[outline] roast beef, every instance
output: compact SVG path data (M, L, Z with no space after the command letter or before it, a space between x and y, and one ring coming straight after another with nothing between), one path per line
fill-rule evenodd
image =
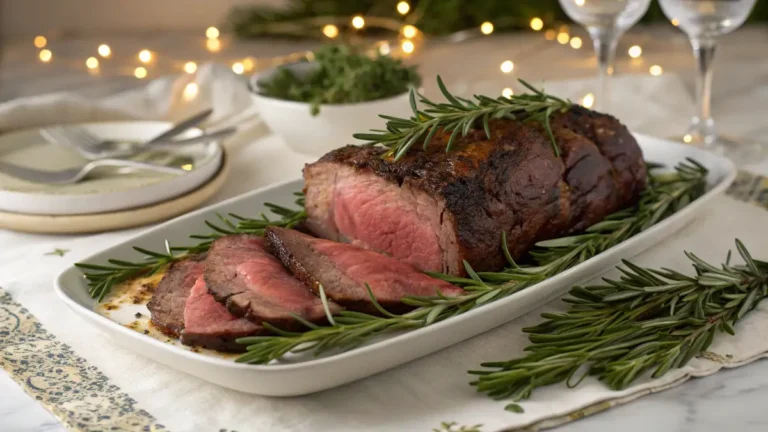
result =
M166 272L155 291L147 306L151 314L151 322L164 333L170 336L179 337L184 327L184 309L191 290L197 279L202 276L204 255L196 255L181 261L174 262Z
M181 340L183 344L199 346L220 351L230 351L235 352L244 350L244 346L236 343L235 340L240 337L257 335L267 333L263 327L245 319L233 316L222 304L218 303L208 291L202 274L191 289L184 311L184 329L181 334Z
M204 271L204 279L209 291L217 301L225 305L228 311L236 316L245 318L257 324L268 323L284 329L297 329L304 328L293 316L293 314L311 322L326 322L326 315L321 300L300 282L291 276L278 260L265 250L263 237L248 235L233 235L223 237L214 241L208 253ZM337 313L341 309L332 301L329 305L331 313Z
M583 230L611 213L634 204L645 186L646 172L641 150L628 130L613 117L575 106L567 112L553 114L551 127L561 154L556 156L547 133L540 124L502 119L490 122L491 139L481 130L471 130L467 136L456 140L451 151L444 151L449 134L439 131L425 151L419 142L399 162L384 154L387 149L371 146L347 146L331 152L304 168L307 226L314 234L327 239L345 242L384 253L427 271L438 271L456 275L464 273L463 259L477 271L495 271L506 265L500 244L502 231L507 234L507 245L514 259L520 259L536 242Z
M328 297L346 308L371 313L377 313L365 285L369 285L378 303L388 310L394 312L400 312L410 309L400 301L404 296L432 296L441 293L446 296L454 296L463 293L462 289L441 280L435 279L417 270L408 264L372 251L352 245L315 238L294 230L276 227L268 227L265 234L270 251L281 260L299 280L315 291L319 291L320 284Z

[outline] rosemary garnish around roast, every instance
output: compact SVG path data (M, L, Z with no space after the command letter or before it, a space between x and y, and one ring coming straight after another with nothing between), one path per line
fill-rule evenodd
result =
M193 246L171 246L166 240L164 252L151 251L137 246L132 248L145 256L143 260L134 262L112 259L107 260L110 265L98 265L86 263L75 263L77 267L84 271L91 297L101 301L111 290L113 286L134 278L149 276L163 269L170 263L183 259L189 255L206 252L214 240L225 235L238 234L248 234L263 235L266 226L278 226L291 228L306 218L306 213L304 209L304 197L302 193L295 193L297 198L295 203L300 209L292 209L270 203L265 203L266 208L280 217L274 220L262 213L258 219L251 219L234 214L230 214L226 217L219 215L219 223L205 222L214 232L203 235L191 235L190 238L203 241Z
M414 144L421 142L425 150L438 130L450 135L446 145L446 151L450 151L458 136L466 136L470 130L481 125L487 136L492 138L489 123L490 119L507 119L523 121L535 121L542 125L550 138L554 153L559 156L560 151L557 145L549 123L551 114L569 109L572 104L569 100L560 99L534 87L525 81L518 81L533 93L494 98L476 94L473 101L450 94L439 75L437 81L440 90L448 102L444 103L436 103L419 94L417 99L428 108L418 109L416 90L410 89L410 104L414 115L408 119L384 115L379 116L387 120L386 130L372 130L376 133L355 133L354 138L385 146L391 150L386 154L397 160L407 153Z
M511 398L516 401L528 398L534 390L540 387L565 381L570 388L576 386L587 376L595 376L615 391L624 389L645 372L653 369L653 378L662 376L671 369L681 367L710 346L717 332L735 333L732 326L768 295L768 263L753 259L740 241L736 239L736 247L745 265L731 266L729 253L725 264L719 267L708 264L693 254L686 252L696 273L689 276L670 269L647 269L623 260L620 280L604 279L605 285L574 287L564 301L572 305L567 312L541 314L547 320L534 327L524 329L532 343L525 349L530 353L521 358L508 361L484 363L486 370L470 371L479 378L472 384L496 399Z
M403 314L392 314L383 309L371 294L371 301L381 315L377 316L353 311L344 311L333 317L332 326L320 326L310 323L303 323L310 329L305 332L287 332L265 323L276 334L272 336L259 336L242 338L237 341L248 346L247 352L238 358L238 362L261 364L275 360L290 352L311 351L316 355L332 349L348 350L366 342L375 336L402 330L421 328L465 312L492 301L508 296L580 263L648 228L694 200L703 193L708 171L694 161L678 164L674 172L649 174L649 187L643 192L639 205L617 213L588 229L586 234L539 243L532 257L538 261L538 266L528 267L517 265L505 250L510 266L502 271L477 273L465 262L469 278L457 277L433 273L429 275L464 287L467 294L455 297L436 296L426 297L405 297L402 302L418 308ZM502 234L501 247L505 247L506 239Z

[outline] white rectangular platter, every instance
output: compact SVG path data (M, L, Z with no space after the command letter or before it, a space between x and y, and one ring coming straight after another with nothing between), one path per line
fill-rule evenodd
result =
M55 289L62 300L79 315L124 346L161 363L219 385L244 392L272 396L288 396L306 394L334 387L375 374L434 352L508 322L566 293L572 286L590 279L618 263L620 259L631 257L667 237L691 221L713 197L723 192L736 176L736 170L730 160L696 148L642 135L636 134L646 160L672 167L689 156L709 168L708 192L677 213L646 231L583 263L534 286L456 317L416 330L384 338L350 351L317 358L302 358L290 363L263 365L239 364L230 359L207 352L199 352L132 330L121 324L119 319L100 313L95 301L89 297L85 281L77 267L68 268L55 280ZM137 260L133 245L153 250L163 250L164 238L174 245L188 245L188 234L209 232L203 221L215 219L216 213L225 214L256 215L265 210L263 203L267 201L291 206L294 193L303 187L300 179L263 188L185 215L148 230L120 244L108 248L89 257L86 262L103 265L108 259Z

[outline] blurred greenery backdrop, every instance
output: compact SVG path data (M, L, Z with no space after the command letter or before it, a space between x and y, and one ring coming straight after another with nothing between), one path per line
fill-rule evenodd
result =
M557 0L408 0L410 11L404 16L397 12L397 4L402 0L290 0L285 8L252 7L239 7L232 10L228 25L240 37L246 38L277 33L268 25L283 22L294 22L313 17L347 17L359 14L366 16L388 17L403 20L415 25L426 34L435 36L444 35L471 28L476 28L486 21L493 22L497 31L526 29L531 18L538 17L549 23L569 21L563 12ZM768 21L768 0L758 0L749 21ZM653 1L648 12L641 22L667 22L657 2ZM305 31L301 36L312 36ZM322 35L316 32L317 38Z

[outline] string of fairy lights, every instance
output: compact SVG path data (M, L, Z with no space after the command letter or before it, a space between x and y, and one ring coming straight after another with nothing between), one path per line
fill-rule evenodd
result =
M409 57L425 42L425 36L413 23L417 17L408 15L413 13L411 5L406 1L401 1L396 4L396 10L405 20L358 15L350 17L316 17L304 20L300 23L275 23L273 30L277 33L296 34L306 34L307 27L318 28L324 38L332 40L348 35L343 29L353 34L368 27L393 31L397 33L397 43L393 44L390 39L377 41L370 45L373 52L400 57ZM580 36L571 36L568 24L546 23L541 17L533 17L526 23L534 32L542 32L545 40L554 41L562 45L568 45L575 50L581 49L585 43ZM304 51L282 56L267 58L258 58L250 56L238 59L230 64L232 71L239 75L253 72L282 64L311 58L312 52ZM136 53L136 63L131 74L137 79L146 79L150 74L150 70L159 57L159 53L147 48ZM442 38L446 42L458 42L477 37L484 37L492 35L496 27L493 22L485 21L477 28L464 30ZM100 73L102 62L108 61L113 55L111 47L104 42L98 46L95 54L86 58L84 62L85 68L90 74L96 75ZM219 29L212 26L205 30L205 49L211 53L219 53L224 47ZM33 42L38 51L38 60L44 64L54 62L55 58L46 36L39 35L34 38ZM174 67L187 74L195 74L199 65L194 61L189 60L175 63ZM183 91L184 99L193 99L198 93L197 83L189 82ZM644 54L641 45L634 45L628 48L627 55L633 59L638 59ZM505 74L511 74L516 66L512 60L505 60L500 65L500 71ZM662 65L654 64L648 68L648 73L654 76L663 75ZM594 103L594 95L589 93L580 102L590 108ZM504 88L501 93L505 96L511 96L514 91L510 88ZM497 24L513 22L509 19L500 19ZM673 20L672 25L679 25Z

